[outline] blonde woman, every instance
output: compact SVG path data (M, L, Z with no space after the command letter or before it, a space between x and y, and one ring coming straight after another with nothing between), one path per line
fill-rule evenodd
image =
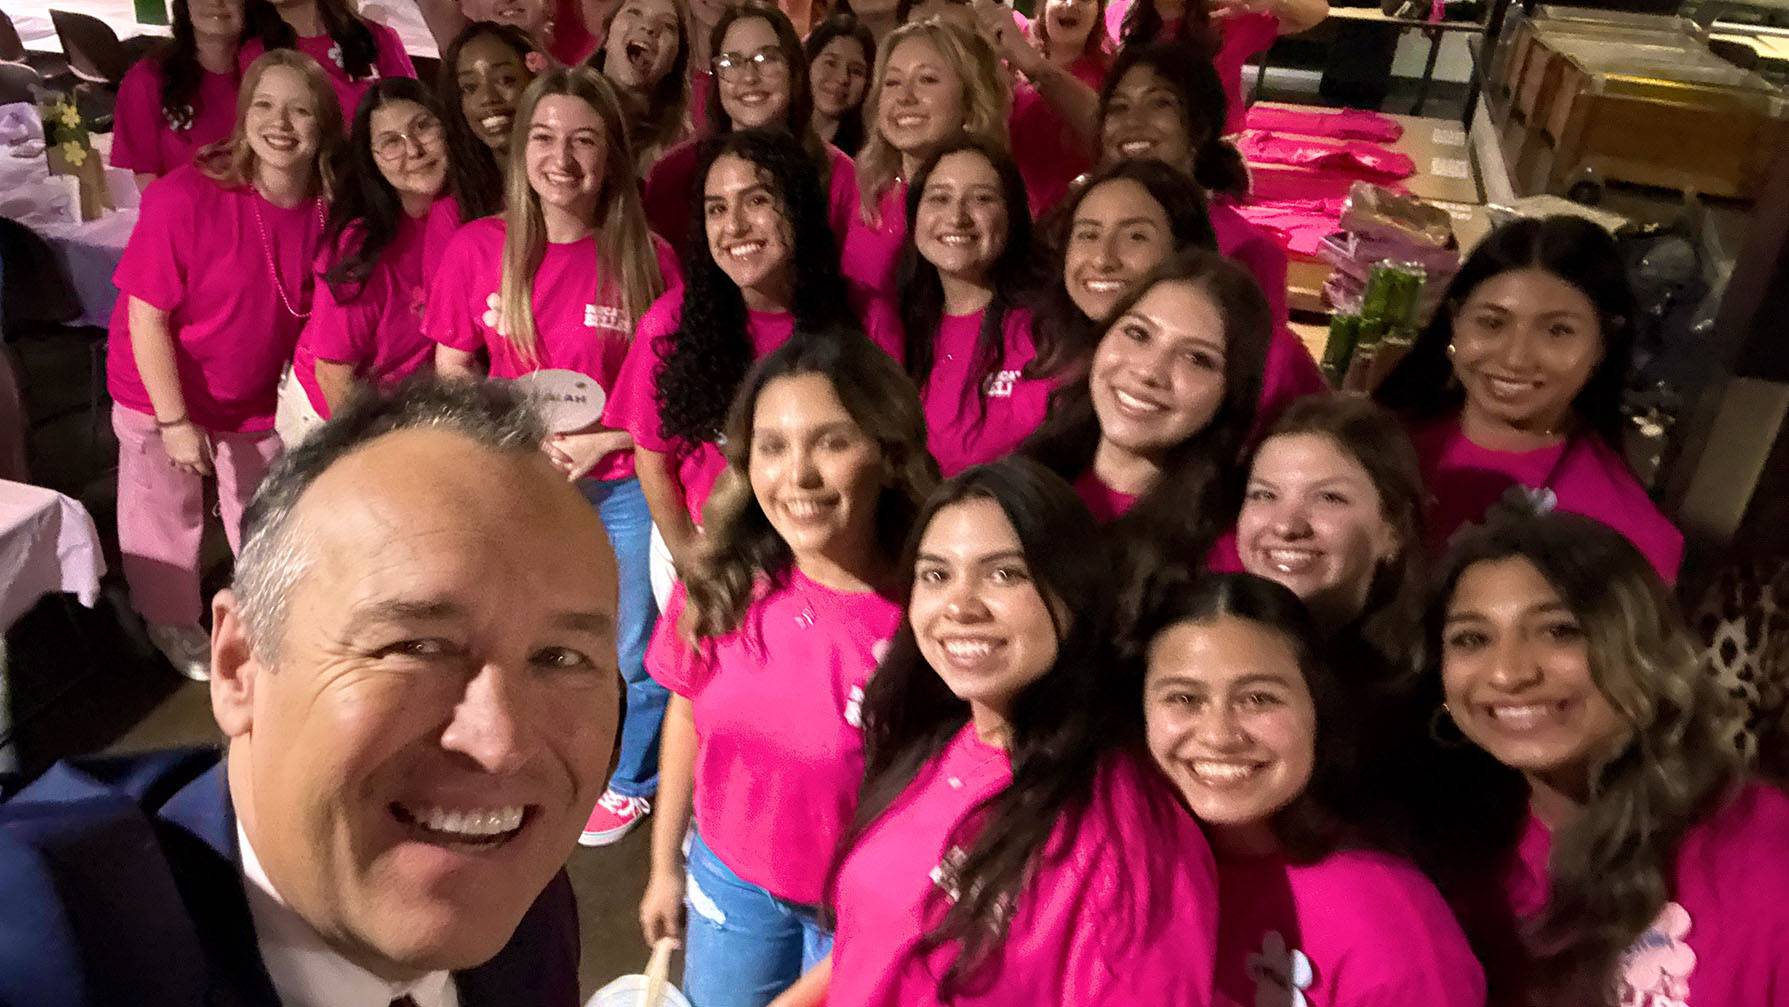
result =
M323 230L328 168L341 135L342 116L329 81L314 59L292 50L275 50L256 60L245 74L230 138L201 149L195 160L152 183L144 193L140 218L114 277L121 296L112 316L107 371L120 447L118 527L125 574L134 607L147 620L150 638L180 673L201 681L209 675L209 636L201 627L200 554L206 480L213 478L231 548L237 547L242 511L281 446L273 428L279 379L310 310L314 262Z
M981 37L935 19L905 25L886 36L879 48L874 76L864 108L864 119L874 127L856 162L861 209L842 241L842 269L847 277L879 292L893 294L895 264L907 237L904 210L907 180L943 143L961 133L997 151L1007 151L1011 88L991 46Z
M556 68L540 75L522 95L508 152L506 208L501 215L474 221L456 232L433 279L423 329L437 344L435 366L443 375L475 378L479 350L488 353L490 377L512 379L540 371L572 372L596 386L586 394L599 403L612 390L640 315L677 275L668 247L648 234L619 103L611 86L594 69ZM643 672L644 647L657 616L646 571L651 517L634 471L631 436L592 420L584 426L556 431L542 447L569 480L578 482L599 513L618 558L621 588L616 634L621 670L629 688L620 767L605 799L645 802L656 786L657 735L665 699Z

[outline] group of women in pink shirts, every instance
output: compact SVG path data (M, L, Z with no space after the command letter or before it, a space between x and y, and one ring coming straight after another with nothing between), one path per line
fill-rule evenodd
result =
M597 508L619 560L619 658L628 693L617 768L583 835L603 846L650 818L652 867L639 915L646 940L682 939L685 993L697 1007L833 1005L1748 1005L1789 1003L1789 799L1747 776L1716 734L1719 703L1669 593L1684 541L1622 460L1620 403L1636 311L1613 239L1577 219L1517 220L1473 249L1434 320L1372 399L1331 395L1286 323L1284 252L1234 212L1248 174L1228 143L1244 57L1323 13L1298 3L1048 2L1029 24L1006 9L935 3L834 14L806 34L775 6L621 0L589 27L588 60L568 68L540 24L467 22L445 49L437 88L415 81L389 33L328 0L176 2L175 41L120 94L118 159L147 177L141 220L119 268L108 372L120 445L119 532L134 603L175 665L203 676L199 544L213 491L232 543L261 473L339 407L409 379L518 381L542 394L554 434L540 447Z

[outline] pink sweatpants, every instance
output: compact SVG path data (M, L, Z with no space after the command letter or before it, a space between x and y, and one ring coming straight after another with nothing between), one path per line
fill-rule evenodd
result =
M204 603L200 596L200 552L204 521L204 479L176 468L165 453L154 416L115 406L112 423L120 444L117 519L123 569L134 609L152 624L183 625L198 623ZM220 511L231 551L239 550L243 510L282 446L278 436L271 431L242 433L209 432Z

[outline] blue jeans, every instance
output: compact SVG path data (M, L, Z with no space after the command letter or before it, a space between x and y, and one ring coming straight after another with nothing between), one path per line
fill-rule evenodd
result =
M669 692L647 674L644 664L646 648L658 616L649 576L650 513L638 479L630 478L609 481L585 480L578 485L599 513L616 556L619 581L617 644L620 671L625 685L625 712L621 727L618 764L608 787L623 796L651 798L657 790L660 732Z
M697 832L692 832L688 851L687 920L683 990L694 1007L763 1007L831 952L833 937L820 927L815 910L779 899L763 888L739 877L714 854Z

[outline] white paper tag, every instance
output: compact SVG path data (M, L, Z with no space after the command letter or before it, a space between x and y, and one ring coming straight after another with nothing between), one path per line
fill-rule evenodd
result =
M1470 166L1468 160L1462 159L1437 157L1431 160L1430 174L1438 177L1460 179L1470 179Z
M1432 134L1432 142L1437 146L1464 147L1467 142L1467 134L1461 129L1450 127L1437 127Z
M556 369L549 369L534 372L517 378L515 383L534 399L552 433L566 433L585 429L600 419L606 400L606 393L595 380L578 372Z

